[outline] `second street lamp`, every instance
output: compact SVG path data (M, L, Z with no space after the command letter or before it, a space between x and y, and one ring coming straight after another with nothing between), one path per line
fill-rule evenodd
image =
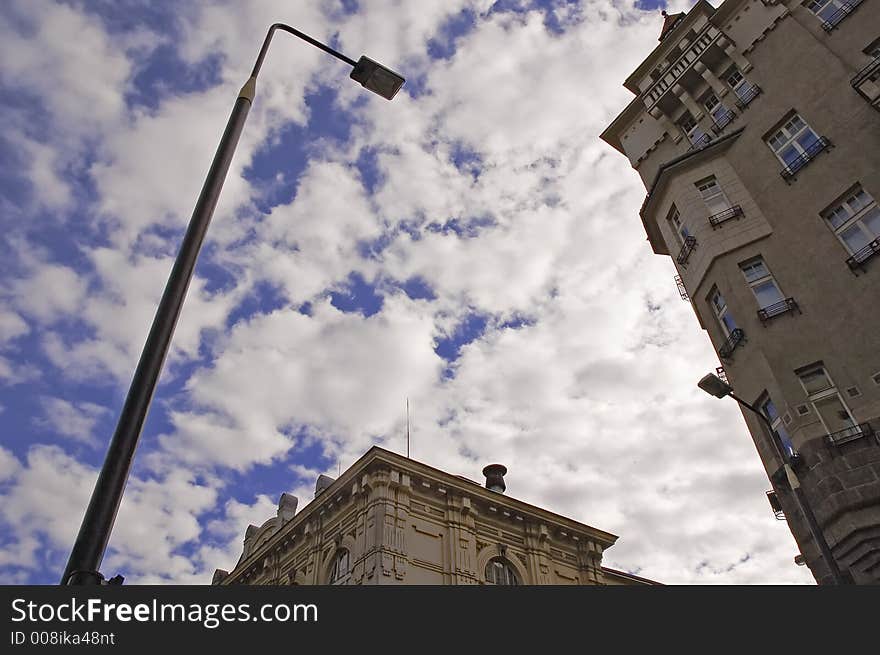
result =
M799 508L807 523L809 531L820 551L822 557L834 581L838 585L850 583L844 577L839 568L803 490L798 477L792 466L792 456L779 445L777 434L767 416L753 405L747 402L733 393L733 388L714 374L709 373L698 382L698 387L707 393L718 398L731 397L744 407L758 416L770 432L770 440L779 459L782 463L785 474Z
M372 91L390 101L405 82L402 76L364 56L357 62L288 25L277 23L270 26L250 76L240 91L201 191L156 313L102 467L61 581L62 585L79 585L100 584L104 578L98 571L113 527L138 442L197 260L200 250L236 147L256 92L256 80L274 33L279 30L298 37L353 67L350 77Z

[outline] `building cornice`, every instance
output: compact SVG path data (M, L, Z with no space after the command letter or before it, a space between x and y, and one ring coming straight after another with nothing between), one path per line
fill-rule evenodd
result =
M638 86L638 81L652 69L661 55L665 55L692 24L696 21L698 16L706 16L710 18L717 10L705 0L699 0L687 13L685 17L677 24L642 62L624 81L624 87L636 94L641 96L641 91Z
M547 523L568 532L569 536L578 536L596 543L604 550L614 544L619 537L613 534L573 520L500 493L491 491L476 482L443 471L374 445L359 459L290 520L279 528L271 537L238 563L225 581L227 585L234 577L238 577L290 538L297 529L318 514L327 502L331 502L359 482L361 476L378 468L403 471L410 475L423 477L440 484L447 492L451 490L458 494L490 505L515 511L528 520Z

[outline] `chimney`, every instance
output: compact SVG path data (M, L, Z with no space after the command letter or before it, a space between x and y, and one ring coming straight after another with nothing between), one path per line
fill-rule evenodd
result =
M484 468L482 472L486 478L485 485L487 489L500 493L504 493L506 486L503 477L507 472L506 466L499 464L490 464Z
M335 479L327 475L321 474L318 478L316 482L315 493L315 497L316 497L335 482Z

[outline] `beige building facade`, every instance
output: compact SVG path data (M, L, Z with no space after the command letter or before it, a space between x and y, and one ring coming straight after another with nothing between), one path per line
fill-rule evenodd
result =
M252 525L246 531L242 556L232 572L216 570L212 584L333 585L642 585L659 583L602 566L603 552L617 541L617 536L517 500L504 494L503 468L486 469L489 488L375 446L337 479L321 476L316 485L316 497L297 513L295 497L282 494L277 515L258 527Z
M876 0L726 0L717 9L702 0L686 13L666 17L658 46L623 83L636 96L602 135L603 140L628 157L648 191L640 214L654 253L670 256L677 270L675 281L719 355L720 371L739 396L763 412L774 429L746 410L743 414L774 490L767 493L778 516L786 518L804 559L820 584L833 581L783 471L783 459L789 459L836 563L845 577L859 583L880 583L880 219L880 2Z

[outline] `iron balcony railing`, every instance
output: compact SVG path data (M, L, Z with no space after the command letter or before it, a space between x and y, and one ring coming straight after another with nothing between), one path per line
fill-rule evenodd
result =
M785 520L784 510L783 509L776 493L774 490L766 492L767 497L775 516L779 520Z
M735 103L738 108L742 110L756 98L762 91L761 87L756 84L752 84L749 89L740 96L738 98Z
M836 11L828 17L828 19L823 22L822 27L825 31L830 32L857 7L861 4L862 0L850 0L845 3Z
M696 140L692 142L690 148L689 146L688 152L700 150L704 148L710 144L712 139L708 134L704 134Z
M696 247L697 241L695 236L687 236L677 257L677 261L682 267L686 267L687 262L692 252Z
M801 313L798 304L793 298L789 297L781 301L758 310L757 314L763 326L773 318L788 312L796 310Z
M880 253L880 239L875 239L866 246L849 257L846 261L851 270L855 273L855 269L860 268L864 271L864 264L870 259L879 253Z
M731 359L734 351L737 347L745 342L745 336L744 331L740 328L735 328L722 345L718 352L721 359Z
M714 231L718 226L728 220L729 220L743 216L743 212L740 205L735 205L725 210L709 216L708 220Z
M676 284L681 297L685 301L690 301L689 296L681 278L678 274L674 278Z
M875 73L880 73L880 55L875 58L852 78L851 82L852 88L858 88L867 79L873 77Z
M728 109L718 116L713 116L713 125L712 129L715 134L720 134L726 126L732 122L736 116L736 114L732 109Z
M795 174L803 168L820 153L831 148L832 144L826 137L821 136L808 146L802 154L795 159L780 172L781 176L788 182L794 178Z
M836 446L865 437L876 436L873 428L870 424L866 422L846 428L842 430L832 433L826 435L826 440L830 446Z

